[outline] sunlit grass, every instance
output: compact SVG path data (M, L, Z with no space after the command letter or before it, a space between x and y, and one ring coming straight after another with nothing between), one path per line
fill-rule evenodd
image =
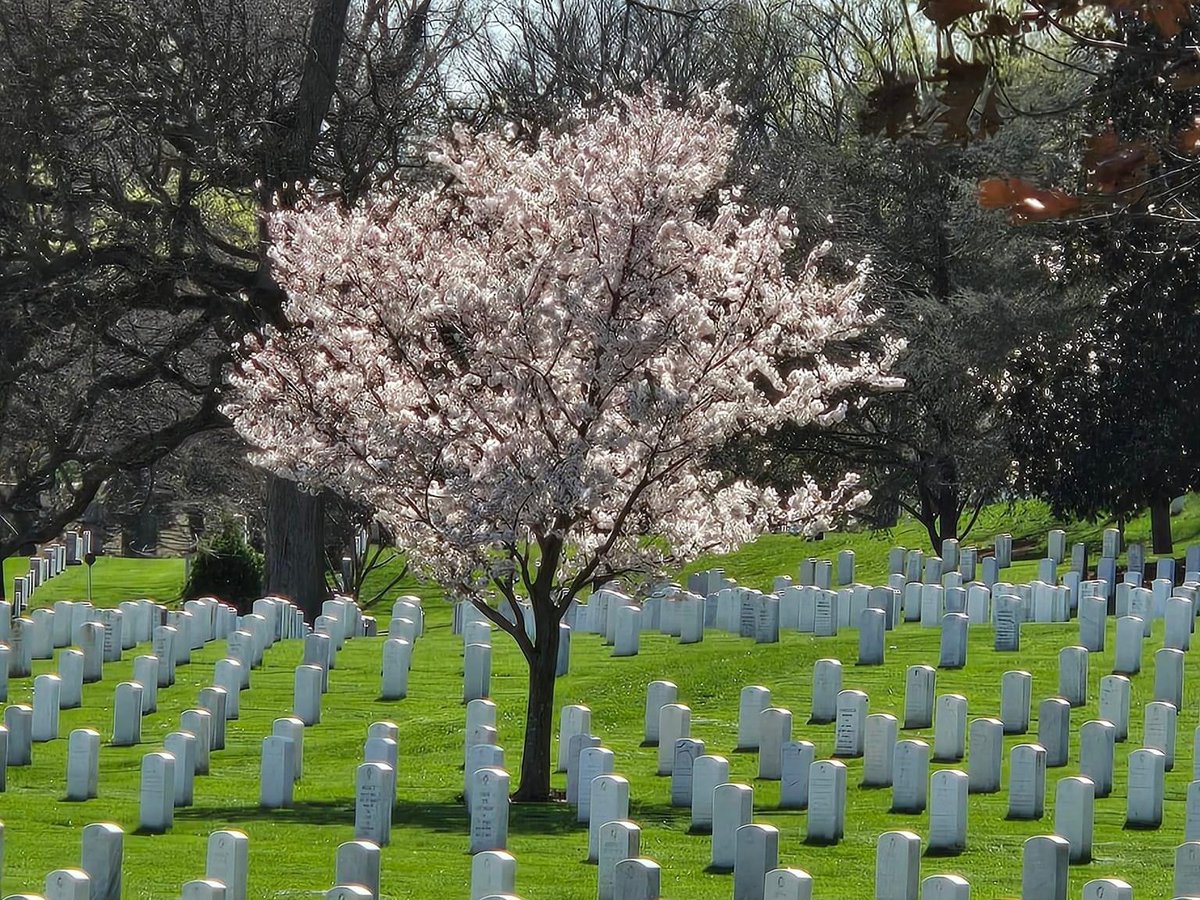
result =
M227 749L214 755L212 774L197 781L195 807L177 811L173 832L157 837L131 835L126 839L125 898L175 898L183 882L202 876L206 834L222 827L242 828L250 835L251 897L312 898L332 884L335 846L353 837L353 775L369 722L387 718L400 724L401 759L393 841L382 856L384 898L463 897L469 878L466 816L458 798L462 788L461 646L450 632L450 608L435 591L409 577L394 593L416 593L425 598L428 631L417 647L407 700L377 701L381 639L351 641L339 658L320 724L305 734L305 778L297 788L294 810L258 810L259 747L274 718L291 711L293 667L302 660L299 641L276 646L242 700L242 717L228 728ZM844 661L844 686L868 691L871 712L902 713L905 667L938 661L938 632L907 625L889 634L886 666L856 668L857 636L852 630L826 640L785 632L781 644L758 645L709 630L702 644L684 647L661 635L644 634L640 656L614 660L595 635L574 636L571 674L559 681L557 704L584 703L593 709L593 729L616 754L616 770L631 780L632 816L643 828L642 851L664 865L663 896L674 898L728 898L731 877L706 873L710 838L688 834L688 811L669 807L669 780L655 776L656 750L641 747L644 686L653 679L672 679L692 711L693 735L730 760L733 779L755 786L755 819L781 828L780 863L812 872L820 898L871 896L877 834L901 828L927 834L928 815L890 815L890 790L860 790L861 762L851 760L845 841L819 850L803 843L805 813L777 810L778 783L756 781L756 756L734 752L739 691L748 683L770 686L775 704L794 711L793 737L813 741L822 756L832 751L833 726L808 726L812 660L834 656ZM138 761L178 725L180 711L192 706L225 648L220 641L195 654L174 688L160 692L159 711L145 719L143 747L102 749L100 798L80 804L63 802L67 733L87 725L111 736L113 687L131 676L131 658L106 668L104 683L86 686L83 709L62 711L61 740L35 747L33 767L8 769L8 791L0 795L0 818L7 826L3 894L39 890L48 871L79 863L79 828L93 821L114 820L132 832L137 825ZM1113 794L1096 802L1095 863L1072 869L1070 896L1078 896L1085 881L1108 874L1124 877L1141 897L1170 897L1174 846L1183 841L1185 792L1193 767L1192 733L1200 723L1196 675L1187 681L1179 722L1176 768L1168 775L1164 827L1155 831L1125 832L1125 756L1138 745L1153 680L1152 651L1161 645L1161 625L1147 643L1143 675L1135 676L1129 742L1119 746ZM1099 678L1112 670L1114 631L1110 622L1108 652L1090 657L1089 705L1072 711L1073 743L1069 766L1049 772L1045 817L1039 822L1006 821L1007 792L970 797L969 850L959 857L923 860L923 874L955 871L970 879L975 897L1017 897L1023 839L1053 830L1055 782L1078 771L1078 726L1097 715ZM582 900L595 896L595 868L584 864L586 834L562 805L514 807L509 846L518 859L517 892L528 900ZM1057 650L1078 640L1075 625L1025 626L1020 654L995 654L990 628L972 630L969 668L938 673L938 693L959 692L970 698L970 717L998 714L1001 673L1019 667L1034 673L1034 705L1057 690ZM919 531L909 524L888 535L833 535L817 543L773 535L717 562L742 583L766 587L775 574L794 573L802 558L854 547L862 580L880 580L892 542L923 547ZM174 599L183 580L180 561L103 559L97 563L92 595L99 604L145 596ZM524 724L525 668L513 642L496 632L491 694L499 706L498 731L516 782ZM1010 530L1030 561L1040 556L1049 519L1037 504L1020 504L1006 520L1001 510L989 510L982 535ZM38 594L37 602L77 597L81 569L73 569ZM1200 530L1200 511L1194 502L1175 522L1180 547ZM23 678L11 684L9 702L30 702L31 681ZM1100 526L1071 526L1071 538L1098 541ZM1005 786L1009 748L1036 737L1036 720L1029 735L1006 737ZM1127 531L1136 536L1146 523L1135 519ZM36 663L36 672L53 671L53 661ZM374 610L386 622L387 603Z

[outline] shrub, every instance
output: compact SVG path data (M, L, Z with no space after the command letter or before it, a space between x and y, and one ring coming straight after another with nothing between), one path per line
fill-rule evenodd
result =
M185 589L185 596L192 598L211 595L230 602L240 609L261 596L264 566L262 555L246 543L241 526L234 521L225 521L212 539L201 547L193 561Z

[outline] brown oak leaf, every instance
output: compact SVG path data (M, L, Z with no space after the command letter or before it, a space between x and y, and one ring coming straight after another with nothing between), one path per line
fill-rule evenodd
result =
M1058 189L1042 188L1026 180L1018 178L989 178L979 182L979 203L983 209L1004 209L1008 211L1010 220L1016 224L1065 218L1079 211L1081 207L1080 198Z
M985 10L987 6L980 0L919 0L918 9L940 28L947 28L959 19Z
M966 144L970 139L991 134L1002 123L992 78L993 68L988 62L966 62L953 58L941 59L934 79L944 84L938 96L940 108L931 121L941 126L944 139Z
M1084 165L1088 175L1089 189L1103 194L1113 194L1134 191L1145 182L1148 175L1148 167L1157 163L1159 158L1154 148L1145 141L1123 142L1113 130L1109 129L1090 139L1088 148L1084 155Z
M1196 117L1191 127L1181 130L1176 136L1176 145L1181 153L1188 155L1196 155L1200 154L1200 117Z
M1122 13L1135 13L1145 22L1154 26L1164 38L1176 38L1186 25L1192 21L1192 3L1188 0L1102 0L1103 4L1108 7L1113 14Z

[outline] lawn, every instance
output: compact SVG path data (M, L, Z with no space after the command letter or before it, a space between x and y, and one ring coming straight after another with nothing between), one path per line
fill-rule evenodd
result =
M910 519L887 531L847 530L814 541L788 535L767 535L727 556L699 558L682 569L682 574L721 565L738 583L769 590L775 574L794 574L798 560L812 555L833 558L841 549L855 550L857 579L882 584L887 576L887 552L894 545L930 551L925 529ZM1035 576L1038 560L1046 553L1046 533L1059 525L1041 501L1024 500L987 506L962 546L977 546L989 553L995 533L1009 532L1014 536L1014 565L1008 572L1009 580L1027 580ZM93 568L92 601L100 606L111 606L128 599L145 597L169 604L181 599L185 577L184 564L180 558L137 559L99 556ZM87 598L87 574L85 566L71 567L37 591L35 605ZM1200 541L1200 496L1191 495L1182 513L1172 519L1177 556L1182 556L1185 544ZM361 596L374 597L399 573L404 557L392 550L384 550L379 565L367 577ZM1112 522L1066 524L1069 543L1087 541L1092 551L1091 564L1095 564L1102 533ZM443 599L442 590L408 573L388 594L418 593L428 601ZM1149 515L1144 513L1125 524L1126 541L1149 541ZM11 594L12 578L25 573L29 564L22 556L4 560L4 593ZM375 605L388 606L388 600Z
M182 593L185 575L183 558L151 558L147 559L99 556L92 568L92 601L99 606L113 606L124 600L147 598L166 603L177 601ZM71 566L39 588L35 594L34 605L48 605L59 600L84 600L88 599L87 566ZM5 596L11 599L13 579L28 572L28 560L24 556L4 560L4 576Z
M393 841L383 852L382 895L389 898L463 897L469 880L466 815L459 799L462 787L461 643L450 631L450 610L437 593L409 578L396 590L426 597L427 631L415 650L409 698L395 702L377 701L381 638L349 642L331 675L322 724L305 731L305 777L297 787L294 810L258 810L259 748L274 719L291 711L293 669L303 658L299 641L276 645L242 697L240 720L229 723L226 750L214 753L212 775L197 779L195 806L177 811L171 834L126 838L124 896L130 900L176 897L182 883L202 876L206 835L222 827L242 828L250 837L251 897L310 898L332 885L335 846L352 838L354 772L369 722L387 718L399 723L401 756ZM662 864L664 898L728 898L732 877L706 873L711 839L688 834L689 811L669 807L669 779L655 776L656 750L641 747L645 684L670 678L692 710L692 735L705 741L707 752L729 756L733 779L755 787L755 819L780 828L780 864L809 870L823 899L871 896L876 836L895 828L927 833L929 815L890 815L890 790L860 788L862 761L851 761L845 841L835 847L815 848L803 844L805 812L777 810L778 783L756 781L756 756L734 752L739 691L748 684L771 687L775 704L794 711L793 738L814 741L819 757L832 750L833 726L808 726L812 661L825 656L844 661L844 686L868 692L871 712L902 713L905 667L938 661L938 633L909 624L889 634L886 666L856 668L857 632L826 639L786 632L778 645L758 645L709 630L702 644L684 647L661 635L645 634L638 657L614 659L594 634L575 636L570 674L558 682L557 706L582 702L592 709L593 730L616 755L616 771L631 781L631 817L642 826L642 852ZM85 687L85 708L62 711L61 740L35 746L33 767L10 769L0 812L6 826L2 895L38 891L47 872L78 863L80 829L89 822L112 820L132 831L137 823L139 759L160 744L210 680L225 643L217 642L194 654L173 688L159 691L159 711L145 718L142 747L101 749L100 798L83 803L63 802L67 733L88 725L111 737L113 687L131 676L132 656L106 667L104 682ZM1078 771L1078 726L1097 715L1099 678L1112 670L1115 622L1109 622L1108 652L1090 657L1089 705L1072 711L1071 763L1048 773L1045 817L1039 822L1006 822L1008 749L1036 737L1036 703L1057 691L1057 652L1078 639L1075 625L1025 626L1020 654L995 654L990 628L972 629L969 668L938 673L937 693L956 692L968 696L970 717L998 715L1001 673L1015 667L1034 673L1032 734L1005 737L1005 791L969 798L969 849L957 858L924 858L922 873L955 872L968 877L978 898L1016 897L1019 892L1021 842L1029 836L1053 831L1055 782ZM1174 846L1183 841L1185 792L1193 767L1192 733L1200 723L1199 681L1189 678L1179 719L1176 769L1168 775L1164 825L1156 831L1124 831L1126 754L1139 745L1144 708L1153 688L1152 652L1162 643L1161 622L1146 644L1145 669L1134 680L1129 742L1118 746L1114 791L1096 804L1093 864L1071 869L1071 897L1090 879L1113 874L1132 882L1139 897L1170 897ZM595 897L595 868L584 863L587 836L564 805L514 806L508 847L518 859L517 892L527 900ZM905 525L888 536L836 535L815 543L774 535L717 562L743 583L766 587L774 574L794 573L801 558L855 548L862 580L880 580L892 542L924 547L921 531ZM97 563L93 597L99 604L145 596L174 599L183 578L179 561L102 559ZM523 729L524 663L510 639L496 633L491 693L499 708L498 733L516 782ZM991 533L1009 530L1033 560L1051 522L1034 507L1019 506L1020 529L991 509L975 543L989 547ZM36 595L38 603L81 596L76 568ZM1179 549L1200 531L1200 513L1194 501L1175 522ZM29 703L32 682L22 678L11 683L8 702ZM1071 538L1098 541L1101 525L1070 527ZM35 674L55 668L47 661L35 663ZM1128 531L1136 536L1146 523L1135 519ZM1026 578L1031 561L1013 567ZM929 740L932 732L901 732Z
M811 556L833 558L843 549L855 550L857 580L875 584L886 583L888 550L898 545L930 553L928 533L910 518L889 531L850 531L830 533L821 540L809 541L786 535L768 535L724 557L703 557L686 566L685 572L698 571L718 565L724 568L727 576L749 586L770 590L773 577L779 574L796 574L795 560ZM1058 523L1043 502L1023 499L1010 504L998 503L985 508L971 532L959 542L963 546L975 546L990 555L995 534L1008 533L1013 535L1014 565L1005 573L1010 582L1028 581L1036 576L1037 562L1046 555L1048 531L1061 526L1068 534L1068 545L1086 541L1090 550L1089 564L1094 567L1098 558L1103 530L1114 525L1111 521ZM1171 520L1176 557L1182 558L1186 544L1200 542L1200 496L1189 495L1183 511ZM1140 541L1146 544L1148 560L1155 557L1150 552L1150 523L1148 511L1125 523L1125 543ZM1119 561L1124 566L1124 554Z

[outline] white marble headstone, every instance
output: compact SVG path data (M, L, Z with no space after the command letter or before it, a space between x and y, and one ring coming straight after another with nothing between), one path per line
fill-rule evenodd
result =
M997 718L980 718L972 721L969 727L969 735L968 776L970 793L994 793L1000 791L1004 743L1003 738L1003 723Z
M806 839L811 843L833 844L839 842L844 835L847 773L845 765L838 760L819 760L811 763L809 779L809 796Z
M142 760L141 771L139 815L139 830L146 833L159 834L167 832L173 824L174 799L175 793L174 756L165 752L153 752L145 755Z
M1038 742L1046 751L1046 764L1048 768L1065 766L1068 760L1070 737L1070 706L1064 698L1052 697L1040 702L1038 709Z
M659 742L659 721L660 711L662 707L676 702L678 695L678 688L674 683L667 681L654 681L647 684L644 727L644 743L648 746L657 746Z
M1114 727L1114 740L1119 743L1124 741L1128 738L1129 710L1131 683L1124 675L1109 675L1100 678L1099 719L1111 722Z
M898 735L898 722L894 716L884 713L868 715L865 722L864 751L863 786L874 787L886 787L892 784L892 776L893 749Z
M1162 825L1165 769L1165 755L1159 750L1143 748L1131 752L1128 759L1127 802L1126 826L1138 828L1156 828Z
M765 780L780 780L782 773L782 760L781 755L783 745L791 740L792 726L792 715L789 710L772 707L763 710L760 714L758 767L758 778Z
M729 782L730 765L726 757L714 755L702 755L695 760L692 767L691 832L701 834L711 832L713 811L713 791L719 785Z
M929 849L934 852L945 853L958 853L967 849L967 824L969 776L965 773L951 768L935 772L930 781L930 801Z
M1069 861L1075 865L1091 862L1093 829L1094 785L1087 777L1068 777L1059 780L1056 789L1055 816L1054 829L1056 834L1066 839L1070 844Z
M1115 745L1115 728L1112 723L1101 719L1085 722L1080 729L1080 759L1079 764L1080 774L1093 782L1095 798L1106 798L1112 791Z
M837 695L836 708L836 717L833 756L845 758L860 758L863 754L864 727L868 709L868 697L864 692L856 690L843 690Z
M509 774L503 770L492 768L485 768L474 772L471 792L469 852L473 854L485 850L506 850L509 818ZM388 811L390 821L390 802Z
M906 673L904 715L904 729L925 729L931 727L933 722L936 679L936 669L927 665L914 665L908 667Z
M889 831L879 835L876 848L875 879L875 900L918 900L920 877L921 840L919 836L909 831Z
M718 785L714 790L710 864L715 871L732 871L736 858L736 831L751 821L753 804L753 789L748 785L732 783Z
M634 823L626 820L609 822L600 827L597 869L598 873L597 879L598 883L597 896L598 900L615 900L614 887L615 870L618 863L626 859L638 858L640 851L640 828Z
M1008 818L1019 820L1041 819L1044 809L1046 766L1046 750L1038 744L1023 744L1013 747L1010 756L1010 768Z
M824 724L834 722L837 716L837 698L842 689L842 667L839 660L826 658L816 660L813 665L812 678L812 713L810 721L813 724Z
M69 801L83 801L96 797L98 792L99 756L101 739L99 733L92 729L80 728L71 731L68 741L67 764L67 783L66 796Z
M1023 856L1021 900L1063 900L1067 897L1069 856L1070 848L1068 841L1056 835L1043 835L1028 838L1024 843Z
M734 894L737 898L761 897L763 893L767 873L774 870L778 864L779 831L769 824L750 823L740 827L735 834Z
M225 886L225 900L247 900L248 882L248 838L243 832L235 830L218 830L209 835L206 852L205 878L219 882Z
M815 746L809 741L789 741L781 749L780 807L786 809L806 809L808 805L810 771L815 758Z

